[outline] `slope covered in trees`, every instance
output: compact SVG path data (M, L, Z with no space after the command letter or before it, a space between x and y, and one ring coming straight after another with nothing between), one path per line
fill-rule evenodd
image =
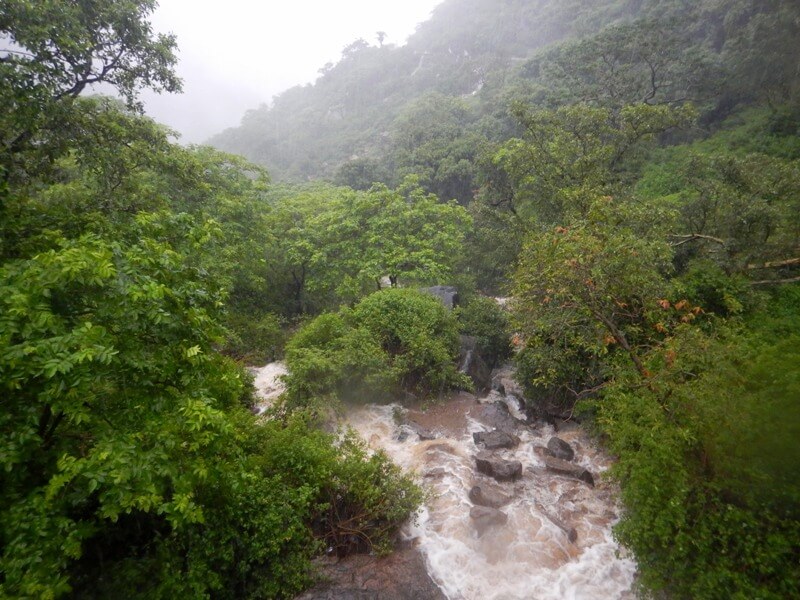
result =
M579 416L615 452L625 510L616 535L637 556L643 588L677 598L786 598L800 595L799 383L800 313L800 65L800 6L788 0L445 1L403 48L356 43L311 86L290 90L214 141L269 167L207 147L183 148L170 143L168 132L137 113L136 94L143 86L175 91L173 39L153 34L147 21L154 2L2 2L0 31L16 45L0 51L0 140L0 595L7 597L288 597L309 582L311 557L325 546L341 552L389 548L394 532L421 500L420 491L379 453L371 455L352 437L330 437L314 425L336 402L358 400L375 388L394 398L467 385L454 368L457 333L471 334L498 359L509 355L508 318L517 334L519 375L534 413L547 418ZM281 356L284 347L292 370L288 394L267 423L255 423L243 362ZM380 289L457 282L466 305L452 313L412 290ZM122 101L80 95L98 77L117 87ZM512 293L510 317L481 294ZM270 179L326 179L310 184L274 184Z
M512 316L524 345L516 357L521 378L538 412L559 416L583 414L616 453L626 512L616 532L639 560L642 585L684 598L789 597L798 594L798 487L787 474L800 468L796 443L800 418L796 408L797 286L800 249L799 81L800 9L793 2L737 0L648 2L490 2L445 1L403 48L351 45L337 65L328 67L315 85L294 89L246 117L241 128L223 133L213 141L269 165L278 178L325 178L362 189L415 174L424 189L467 206L473 218L454 277L483 291L510 291L515 297Z

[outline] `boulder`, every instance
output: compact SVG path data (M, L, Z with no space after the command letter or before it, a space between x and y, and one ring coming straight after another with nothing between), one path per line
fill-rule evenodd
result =
M476 391L481 392L489 388L491 377L491 372L477 349L477 341L474 336L460 336L461 345L459 363L459 372L467 375L472 381Z
M525 423L517 419L511 414L508 407L504 401L496 401L481 405L475 416L483 423L487 426L509 432L516 430L520 425Z
M420 291L437 297L447 309L451 310L459 305L459 297L457 288L450 286L431 286L433 287L420 288Z
M514 435L505 432L501 430L495 430L488 432L481 432L473 433L473 440L476 445L482 444L486 450L504 449L509 449L517 447L520 442L520 438Z
M483 506L473 506L470 510L470 516L480 536L488 529L495 526L500 526L506 524L508 518L506 514L494 508Z
M552 457L568 461L572 461L575 455L574 451L568 443L561 439L555 436L550 438L547 444L547 450Z
M587 469L575 464L552 456L546 455L544 458L545 466L553 472L568 476L573 477L586 483L591 486L594 486L594 480L593 476Z
M471 502L476 505L493 508L497 509L509 503L512 499L512 497L489 487L484 485L480 486L475 485L471 488L468 495Z
M511 461L495 457L488 452L482 451L475 456L477 470L481 473L492 477L498 481L512 481L520 478L522 474L522 464L518 461Z

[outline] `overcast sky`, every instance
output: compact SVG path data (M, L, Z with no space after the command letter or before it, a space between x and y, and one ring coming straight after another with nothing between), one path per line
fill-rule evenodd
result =
M374 44L377 31L387 32L385 43L402 45L418 24L427 19L433 8L443 0L214 0L160 0L160 6L150 19L156 31L176 33L179 50L178 74L184 79L184 93L180 95L142 94L148 114L180 132L182 142L200 142L227 127L238 125L244 112L270 100L276 94L295 85L313 82L324 63L337 61L344 46L361 37Z

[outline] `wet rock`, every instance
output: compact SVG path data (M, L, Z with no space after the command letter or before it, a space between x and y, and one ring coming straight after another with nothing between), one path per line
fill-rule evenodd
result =
M459 364L459 372L467 375L473 383L476 391L483 391L489 388L491 380L491 371L481 356L477 346L477 341L475 337L460 335L461 345Z
M550 455L556 458L568 461L572 461L575 455L574 451L568 443L556 436L550 438L547 444L547 449Z
M515 404L517 408L521 411L526 411L526 404L525 400L521 397L517 396L513 394L506 394L506 400L511 402Z
M451 310L459 305L459 297L457 288L450 286L431 286L433 287L420 288L420 291L437 297L447 309Z
M520 442L520 438L501 430L495 430L488 432L481 432L473 433L473 440L476 445L482 444L486 450L504 449L509 449L517 447Z
M439 479L448 474L447 470L442 467L434 467L424 472L423 475L424 478Z
M545 466L551 471L578 479L594 487L594 477L587 469L575 464L552 456L546 455L544 458Z
M515 377L516 369L510 365L505 365L494 370L491 377L491 388L500 392L504 395L512 395L520 399L524 399L524 392L522 386L516 381Z
M560 519L540 505L538 507L540 512L557 527L563 531L567 537L568 541L573 544L576 541L578 536L577 531L574 527L571 527L565 523Z
M413 429L418 436L420 441L427 441L432 440L437 438L437 434L434 432L423 427L416 425Z
M475 416L484 424L495 429L511 432L517 429L524 422L520 421L510 414L508 406L503 401L496 401L490 403L484 404L480 407Z
M435 432L412 421L407 421L400 429L401 432L405 431L406 433L405 437L401 440L399 436L403 434L398 434L397 440L401 442L408 438L409 432L417 435L420 441L427 441L435 439L439 436Z
M522 464L518 461L510 461L496 457L484 451L477 454L475 457L477 469L480 473L490 476L499 481L512 481L521 477L522 473Z
M431 578L427 571L424 559L416 548L407 543L391 554L385 557L362 555L349 556L343 559L327 558L315 561L321 576L318 584L298 597L297 600L445 600L445 596Z
M470 510L470 517L480 536L488 529L492 527L505 525L508 519L506 514L494 508L483 506L473 506Z
M403 443L408 439L412 432L409 427L403 426L398 429L393 438L396 441Z
M471 502L476 505L493 508L497 509L509 503L512 499L512 497L501 492L484 485L480 486L475 485L471 488L468 495Z

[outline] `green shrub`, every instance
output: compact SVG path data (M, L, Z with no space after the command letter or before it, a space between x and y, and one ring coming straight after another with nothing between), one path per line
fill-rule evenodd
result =
M796 400L800 394L800 337L797 331L779 340L750 331L719 326L712 335L687 326L671 339L665 348L649 356L648 367L654 375L647 387L629 373L619 373L597 404L598 421L619 461L613 469L621 482L626 511L616 530L617 537L636 554L643 584L653 589L664 589L677 598L784 598L800 596L800 487L795 479L800 466L800 409Z
M286 357L290 372L286 383L290 403L305 404L313 398L332 395L344 400L352 400L398 394L404 390L425 396L453 387L470 385L457 371L456 364L459 346L457 325L454 318L436 298L414 290L387 289L368 296L352 309L343 309L338 313L321 315L300 329L287 345Z
M273 421L257 426L242 412L238 432L242 445L221 456L226 466L197 491L197 503L203 507L204 521L172 530L162 527L159 535L136 538L130 531L141 519L123 519L124 537L108 528L99 535L78 566L78 578L72 594L77 598L130 598L134 600L178 598L212 598L224 600L274 598L290 598L307 586L313 577L311 558L323 551L345 554L352 551L384 552L390 549L399 528L421 503L421 490L382 453L369 454L361 441L349 434L343 440L309 427L301 414L285 422ZM126 543L123 548L114 547L113 541Z

